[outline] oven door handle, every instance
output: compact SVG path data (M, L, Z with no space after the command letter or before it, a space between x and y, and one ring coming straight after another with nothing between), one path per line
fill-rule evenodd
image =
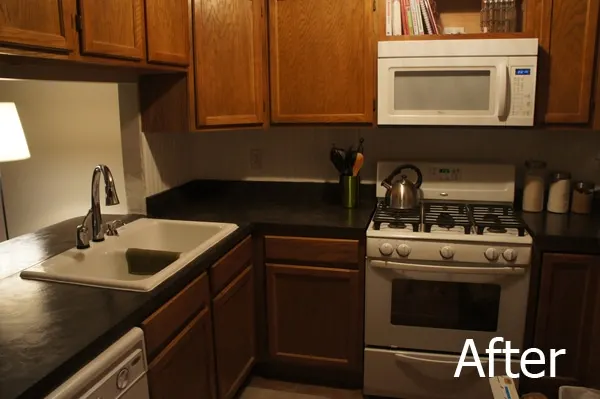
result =
M437 273L458 273L467 274L490 275L522 275L526 273L526 269L519 267L466 267L454 266L420 265L396 262L391 261L371 260L368 264L373 267L406 271L411 271Z
M440 364L457 366L459 362L455 361L450 361L430 359L417 357L399 353L395 353L394 355L397 359L406 360L413 363L427 363ZM480 359L480 363L483 365L487 365L488 361L484 359Z

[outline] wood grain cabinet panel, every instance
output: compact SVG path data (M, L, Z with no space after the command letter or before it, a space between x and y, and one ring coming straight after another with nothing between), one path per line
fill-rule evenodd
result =
M187 66L189 64L190 56L190 52L189 7L188 0L145 0L145 9L146 25L148 62Z
M361 368L361 353L363 349L361 340L362 326L359 283L359 272L355 270L347 270L302 266L267 264L267 310L269 347L270 357L275 360L300 365L357 370Z
M600 331L600 257L587 255L545 254L543 258L533 347L539 348L549 354L551 349L565 349L567 353L556 358L556 378L548 377L549 367L545 367L546 377L526 381L527 391L538 391L547 395L550 399L557 398L559 387L563 385L581 385L600 388L600 380L598 372L600 348L597 335Z
M583 124L589 123L592 94L592 87L597 39L597 33L600 4L597 0L537 0L537 4L533 4L536 14L530 17L534 20L542 51L540 55L540 75L537 105L539 115L546 123Z
M144 58L144 19L143 0L79 0L82 21L81 44L82 53L86 54L140 60Z
M20 45L37 49L72 51L75 47L75 39L76 31L74 22L76 13L76 0L41 0L33 2L22 0L0 0L0 44Z
M275 123L371 122L373 117L374 67L373 45L374 41L372 0L360 0L333 1L329 0L269 0L269 21L271 108L271 120Z
M194 50L195 86L196 120L198 127L209 126L243 125L262 124L264 120L265 107L264 98L265 83L264 50L265 24L263 0L194 0Z
M233 397L250 372L255 362L256 355L255 308L253 266L251 264L213 300L216 362L217 367L218 399L229 399Z
M180 334L169 344L149 366L148 377L151 399L193 398L215 399L214 362L210 308L206 308L192 320Z

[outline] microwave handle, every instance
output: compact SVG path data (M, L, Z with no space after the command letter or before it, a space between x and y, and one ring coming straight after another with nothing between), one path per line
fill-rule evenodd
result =
M372 267L384 268L389 269L407 271L443 273L451 273L497 275L522 275L526 273L526 269L521 267L497 267L493 266L485 267L475 267L465 266L467 267L453 266L421 265L389 261L372 260L368 263Z
M497 68L497 108L496 113L499 118L505 117L507 113L506 111L507 101L507 80L508 70L506 62L501 62Z

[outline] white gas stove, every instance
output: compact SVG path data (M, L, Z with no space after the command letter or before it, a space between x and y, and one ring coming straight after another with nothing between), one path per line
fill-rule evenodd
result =
M512 205L514 194L514 167L510 165L494 165L439 163L412 163L421 169L423 176L421 207L411 210L400 210L389 208L385 202L386 189L379 184L400 162L379 162L377 193L379 202L367 232L367 257L374 258L401 259L406 261L479 262L495 265L528 265L530 261L532 239L522 221L514 212Z
M460 353L467 339L473 339L480 356L484 357L490 339L499 336L511 341L514 348L522 348L529 286L532 239L525 225L512 208L515 186L514 166L452 163L407 162L420 168L423 178L420 207L410 210L389 209L385 201L386 189L379 184L398 166L406 162L379 162L377 174L377 195L379 202L367 232L367 251L365 299L365 363L364 390L365 394L405 398L456 399L482 399L489 391L489 384L474 373L458 380L453 377ZM504 368L504 362L496 362L496 369ZM408 179L417 178L406 170Z

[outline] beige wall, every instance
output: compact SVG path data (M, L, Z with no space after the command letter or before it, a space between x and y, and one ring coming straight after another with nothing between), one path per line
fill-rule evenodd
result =
M193 164L196 178L257 180L337 181L336 172L330 162L328 153L332 143L347 148L351 143L356 147L359 136L365 137L365 153L366 163L362 173L363 180L375 180L377 160L388 159L392 160L435 159L498 162L508 162L521 165L529 158L545 159L551 169L562 169L571 171L575 179L588 179L600 183L600 164L596 159L600 151L600 132L566 131L553 131L495 128L491 129L441 128L369 128L357 129L274 128L266 132L254 131L220 132L189 135L190 147L201 156L194 157ZM250 165L250 153L251 149L262 149L262 170L251 170Z
M0 101L16 103L29 146L31 159L1 164L4 188L9 236L14 237L72 217L84 215L90 206L90 184L93 167L99 163L105 163L111 168L116 182L121 204L109 208L103 207L104 212L125 213L128 209L121 150L117 84L89 84L43 81L24 81L0 80Z

